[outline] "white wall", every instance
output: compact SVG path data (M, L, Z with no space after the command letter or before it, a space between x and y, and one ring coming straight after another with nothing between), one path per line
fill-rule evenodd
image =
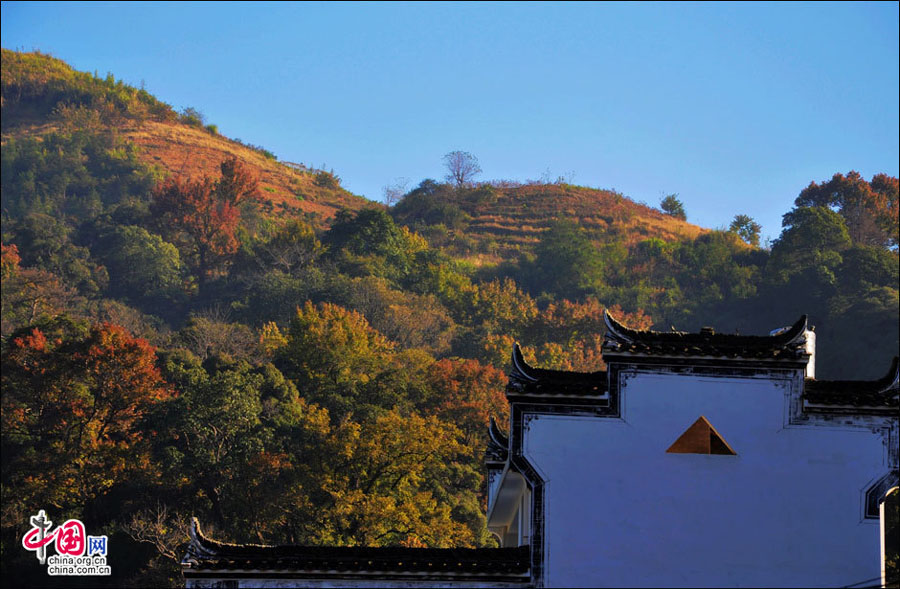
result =
M862 490L886 471L882 438L866 429L784 426L789 380L781 381L640 373L627 380L622 392L623 419L541 415L529 422L525 436L525 456L547 481L545 487L545 585L550 586L843 586L879 576L879 522L862 519ZM738 456L666 454L667 449L701 415L705 415Z

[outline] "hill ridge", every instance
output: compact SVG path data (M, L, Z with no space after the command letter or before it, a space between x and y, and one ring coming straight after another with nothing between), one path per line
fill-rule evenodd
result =
M134 88L108 74L105 78L77 70L62 60L39 52L22 53L3 49L3 74L2 91L3 121L2 140L39 137L66 129L84 128L113 133L139 147L138 159L165 174L179 176L216 176L220 162L233 155L249 165L259 176L262 214L274 217L299 217L317 226L326 226L339 209L355 210L384 204L343 190L334 174L292 162L280 162L269 151L220 134L214 125L204 125L197 111L187 108L181 115L146 90ZM530 184L480 183L476 190L490 186L490 198L477 202L457 201L458 205L469 217L466 233L477 241L497 241L497 254L516 253L521 247L530 248L555 219L569 219L599 238L602 234L624 235L629 245L649 236L669 241L694 238L710 230L679 220L614 191L560 183Z

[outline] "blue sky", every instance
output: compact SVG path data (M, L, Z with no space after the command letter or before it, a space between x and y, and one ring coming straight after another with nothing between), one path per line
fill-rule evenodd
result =
M867 178L880 172L898 175L899 3L652 4L526 3L52 3L2 2L2 47L49 52L81 70L105 72L145 88L177 108L195 106L226 135L271 149L280 159L333 168L350 191L380 200L383 186L405 177L411 188L424 178L443 178L442 155L457 148L477 155L484 171L481 179L529 179L568 176L577 184L613 189L655 206L664 194L679 193L691 221L707 227L726 227L736 213L747 213L763 224L763 235L778 237L781 218L803 186L855 168Z

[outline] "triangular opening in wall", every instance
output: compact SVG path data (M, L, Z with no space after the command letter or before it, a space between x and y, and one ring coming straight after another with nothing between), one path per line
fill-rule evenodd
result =
M724 455L736 455L736 453L715 429L704 416L700 416L668 449L666 453L686 453Z

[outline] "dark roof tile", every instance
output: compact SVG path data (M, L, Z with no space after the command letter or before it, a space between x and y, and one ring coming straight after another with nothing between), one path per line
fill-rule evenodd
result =
M185 570L232 570L297 571L402 572L452 571L484 575L525 575L531 570L528 547L504 548L450 549L389 547L315 547L291 545L270 545L232 544L215 541L202 535L197 518L193 518L190 532L191 540L187 554L181 562Z
M643 331L627 328L606 312L605 319L607 330L603 345L604 357L619 356L707 357L731 359L754 359L803 361L808 357L805 347L805 335L807 324L807 315L803 316L792 326L769 336L751 336L724 334L716 334L712 328L703 328L699 333Z
M519 344L513 346L512 369L506 391L508 396L595 397L604 397L608 391L607 373L603 371L587 373L541 369L532 367L525 362Z
M888 373L880 379L869 381L824 380L806 379L804 383L803 401L807 409L821 408L823 410L840 407L851 407L857 410L868 408L878 412L887 410L896 412L900 404L900 359L895 357Z

